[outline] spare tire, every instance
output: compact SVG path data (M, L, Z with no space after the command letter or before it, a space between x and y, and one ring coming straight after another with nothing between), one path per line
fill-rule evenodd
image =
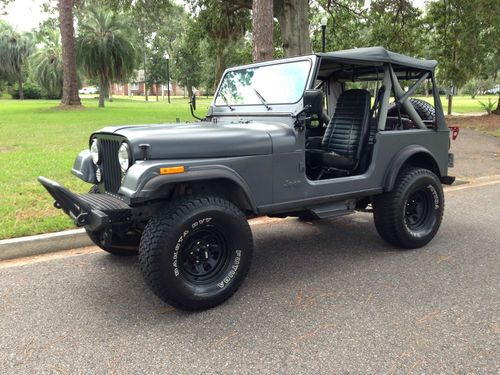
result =
M435 108L429 103L423 100L414 98L410 98L409 100L418 114L422 120L427 121L435 121ZM388 110L387 117L397 117L398 115L396 104L392 104ZM399 103L400 111L401 116L408 116L404 107Z

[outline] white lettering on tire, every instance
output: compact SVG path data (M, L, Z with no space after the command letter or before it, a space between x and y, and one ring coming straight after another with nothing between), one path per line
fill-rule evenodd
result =
M217 286L222 289L225 286L229 284L234 277L239 267L239 266L241 259L241 255L242 251L240 250L235 250L236 256L228 274L227 275L221 282L217 283Z
M202 225L209 223L212 219L213 218L207 217L209 218L205 218L195 221L191 226L191 228L194 229L199 226Z
M176 277L180 274L178 267L178 256L179 250L183 241L184 241L186 237L189 233L190 232L189 230L185 230L179 238L174 249L173 258L173 262L172 264L174 268L173 270Z
M440 199L439 201L439 196L435 188L430 184L426 187L430 190L433 197L434 203L434 209L437 210L438 210L440 206L439 207Z

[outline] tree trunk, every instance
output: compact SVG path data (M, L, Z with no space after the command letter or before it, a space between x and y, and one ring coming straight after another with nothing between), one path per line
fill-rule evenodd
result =
M104 78L100 78L99 83L100 87L99 88L99 98L98 107L103 108L104 108L105 104L105 99L107 95L107 91L106 86L107 88L107 83Z
M498 115L500 115L500 95L499 93L499 98L497 104L497 108L491 113Z
M109 102L113 102L112 88L112 84L110 84L112 83L108 84L108 88L107 97L109 101Z
M19 78L18 82L19 86L19 98L20 100L24 100L24 93L23 82L22 78Z
M74 41L73 10L73 0L58 0L60 32L61 36L62 48L63 72L63 88L62 92L61 105L80 106L81 103L78 92L78 82Z
M273 12L280 25L284 51L286 57L308 54L312 52L309 28L309 0L274 0ZM232 3L245 8L252 9L252 0L231 0Z
M218 50L216 56L215 77L214 82L214 93L216 90L223 73L225 69L224 45L219 42L218 45Z
M188 93L188 97L191 98L192 98L193 92L193 86L190 84L187 85Z
M253 34L253 61L256 62L267 61L273 59L273 0L253 0L252 14Z
M452 104L454 92L454 88L453 83L451 83L448 98L448 105L447 114L450 115L452 114Z
M143 28L141 27L142 38L143 46L143 59L144 79L144 87L145 101L148 101L148 97L147 78L147 65L146 46L146 40Z
M275 14L279 22L281 29L281 34L285 56L290 57L312 53L309 29L309 0L275 0Z

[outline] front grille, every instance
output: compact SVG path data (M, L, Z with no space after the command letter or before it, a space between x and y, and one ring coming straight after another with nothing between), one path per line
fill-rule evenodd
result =
M106 191L113 193L117 193L120 187L122 175L118 159L118 151L121 144L120 140L104 138L99 138L100 162L104 186Z

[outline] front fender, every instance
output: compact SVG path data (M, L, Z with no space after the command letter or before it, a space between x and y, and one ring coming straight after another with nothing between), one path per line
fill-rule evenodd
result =
M118 193L122 194L126 202L133 205L152 200L164 198L169 187L181 183L219 179L223 179L233 181L243 191L252 210L256 211L257 207L253 198L250 188L244 179L233 169L221 164L203 165L190 165L180 161L164 163L166 162L144 161L133 165L129 170ZM173 174L160 175L160 168L178 166L180 165L185 166L185 172L181 173Z
M80 152L77 156L71 171L73 175L74 175L86 182L93 184L97 183L95 168L90 151L88 149Z

